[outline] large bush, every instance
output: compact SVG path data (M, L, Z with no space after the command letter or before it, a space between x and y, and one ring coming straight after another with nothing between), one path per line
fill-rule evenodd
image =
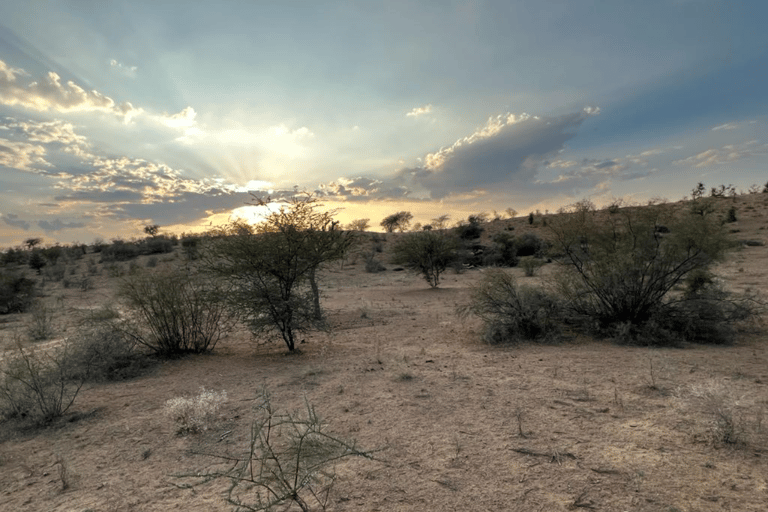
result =
M422 274L425 279L433 287L438 287L440 275L456 258L457 243L454 237L443 231L436 231L432 230L406 234L401 237L395 244L393 248L393 262L407 267Z
M211 279L182 268L161 272L137 272L125 279L120 286L120 294L132 312L132 316L123 325L123 331L135 341L160 355L170 356L188 353L200 353L212 350L230 325L228 314L220 287Z
M715 314L714 310L703 314L702 305L719 310L728 302L711 294L704 303L700 297L673 291L693 273L705 270L721 258L732 245L719 221L711 214L674 209L667 205L623 208L613 214L597 211L591 203L584 201L564 210L550 224L555 249L566 265L559 279L559 290L568 301L571 311L596 322L599 329L608 332L620 329L625 332L642 332L644 328L677 329L676 325L682 325L669 320L697 312L706 316ZM685 326L679 334L687 338L691 329Z

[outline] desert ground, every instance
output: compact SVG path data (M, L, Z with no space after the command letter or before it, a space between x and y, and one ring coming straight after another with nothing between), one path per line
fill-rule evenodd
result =
M728 346L685 345L680 348L641 348L578 335L565 335L553 343L492 346L482 342L480 321L458 318L456 308L465 303L484 269L446 272L439 288L432 290L422 278L388 263L386 247L381 256L387 271L367 274L362 254L328 267L322 275L322 302L333 330L307 334L299 355L288 355L281 340L256 339L240 328L218 343L213 353L163 361L142 376L121 382L85 385L66 416L46 427L19 429L10 423L0 424L0 511L103 511L232 510L221 497L227 482L216 481L190 489L180 487L179 473L209 471L220 463L206 454L245 449L259 392L266 386L277 409L301 411L306 399L327 422L328 430L376 452L376 460L349 458L335 464L336 481L327 510L344 511L502 510L519 511L763 511L768 509L768 336L760 322L742 327L735 343ZM27 346L54 344L75 333L78 312L112 303L118 280L103 270L86 292L49 282L43 288L46 300L55 305L57 333L52 339ZM217 422L206 431L181 436L163 409L170 398L195 396L201 388L228 393ZM731 290L767 291L768 246L742 246L715 270ZM768 193L735 198L739 221L729 225L735 239L766 241ZM744 443L724 444L715 439L719 411L691 394L692 389L711 389L744 432ZM7 348L12 337L30 323L29 313L0 317L0 338ZM517 235L531 230L545 237L546 227L518 218L487 224L485 237L512 224ZM557 270L555 263L544 265L537 276L527 278L520 268L507 269L523 283L536 284ZM160 266L182 264L180 249L160 257ZM81 268L99 255L90 253L77 263ZM143 267L147 256L135 260Z

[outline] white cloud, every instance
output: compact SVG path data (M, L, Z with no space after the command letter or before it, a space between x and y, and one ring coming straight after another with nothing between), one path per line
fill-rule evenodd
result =
M110 113L123 118L128 121L143 110L134 108L130 103L123 103L119 105L112 99L94 90L87 91L72 81L62 84L60 76L54 72L49 72L46 77L41 80L24 85L19 82L19 77L27 75L24 71L11 68L0 59L0 103L11 106L19 106L38 111L77 112L87 112L98 111Z
M713 127L710 131L728 130L732 130L737 128L739 126L735 123L731 122L732 123L727 123Z
M741 144L735 145L733 144L725 145L720 148L711 148L686 158L674 161L678 165L689 165L697 168L701 168L726 163L730 163L747 158L755 156L762 156L768 154L768 144L761 144L756 140L752 140Z
M131 78L135 77L138 67L136 66L128 66L120 62L115 59L110 59L110 65L113 69L122 74Z
M173 128L188 128L194 126L196 122L195 120L197 113L190 105L178 113L170 115L157 116L161 123Z
M23 171L38 173L42 171L39 167L50 167L52 166L44 157L46 154L46 150L43 146L31 144L24 142L11 141L0 137L0 167L6 167Z
M429 104L421 107L416 107L406 114L407 117L418 117L430 113L433 105Z

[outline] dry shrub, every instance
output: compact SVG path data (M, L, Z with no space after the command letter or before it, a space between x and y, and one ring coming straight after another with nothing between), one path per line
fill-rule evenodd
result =
M110 323L104 321L99 324L82 326L77 334L69 339L72 375L90 382L104 382L119 381L133 378L143 374L156 363L156 359L149 357L145 350L141 350L133 339L120 330L113 327Z
M754 444L761 444L765 439L766 433L762 424L762 409L756 412L746 409L734 389L723 382L714 380L693 384L677 391L678 407L687 414L691 413L703 421L704 433L697 430L695 434L715 446L746 446Z
M373 452L359 449L354 441L347 441L328 432L325 423L307 401L304 414L279 412L273 408L268 393L264 389L251 430L250 440L243 454L232 454L210 455L219 460L226 466L203 473L198 471L176 476L193 480L184 487L192 487L219 479L229 480L230 485L225 494L225 501L239 510L257 511L286 510L297 507L305 512L316 508L326 510L331 502L330 495L337 477L334 469L337 462L348 457L361 457L374 460Z
M559 313L561 306L558 299L543 289L524 286L518 286L514 277L501 269L490 269L485 271L480 283L473 289L471 302L458 310L461 316L472 314L482 319L485 324L485 340L492 344L516 342L522 340L551 341L560 331L560 322Z
M132 316L121 324L122 331L137 343L146 347L159 355L172 356L188 353L202 353L212 350L232 324L232 319L227 311L220 288L215 281L182 268L175 268L161 272L138 271L124 280L121 285L120 294L132 311Z
M191 398L176 397L167 401L164 409L166 416L170 417L176 425L176 434L196 433L208 430L216 422L219 409L227 400L226 391L217 392L206 390L203 386L199 395Z
M37 425L47 424L64 414L72 405L86 379L74 372L71 344L65 342L58 347L44 350L25 349L17 339L15 349L6 355L0 370L0 415L7 419L13 418L30 421Z

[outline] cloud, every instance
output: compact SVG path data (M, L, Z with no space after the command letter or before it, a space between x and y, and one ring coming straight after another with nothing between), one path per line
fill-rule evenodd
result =
M77 222L66 223L57 218L52 221L41 220L37 222L38 226L46 232L51 232L60 231L64 229L70 229L81 228L85 226L85 223Z
M416 107L406 114L407 117L418 117L422 115L430 113L432 109L432 104L427 105L422 107Z
M137 66L127 66L120 62L115 59L110 59L110 65L113 69L122 74L131 78L135 77L136 73L138 69Z
M86 145L86 138L75 133L74 128L72 124L60 120L56 120L47 122L19 121L12 118L7 118L4 127L15 132L29 141L33 142L50 143L55 142L65 145Z
M7 224L11 226L20 228L26 231L30 229L30 223L26 221L19 219L18 215L14 214L7 213L7 214L2 215L3 221Z
M550 118L538 116L506 114L490 118L484 127L446 147L426 156L422 167L401 170L400 176L405 182L426 189L432 199L439 199L455 193L463 193L479 190L486 190L500 184L523 183L533 183L538 169L548 156L556 153L564 148L565 143L576 135L576 131L587 118L598 113L598 109L587 108L579 112Z
M164 124L172 128L188 128L195 125L195 119L197 114L192 107L189 106L178 113L171 115L158 116L158 119Z
M4 138L0 138L0 166L23 171L39 173L43 171L40 167L49 167L53 166L44 157L46 154L46 150L43 146L31 144L24 142L11 141Z
M11 68L4 61L0 60L0 104L11 106L19 106L38 111L77 112L89 112L98 111L110 113L120 117L127 121L141 113L142 109L137 109L127 102L117 105L113 99L94 90L87 91L72 81L62 84L60 76L54 72L50 72L42 79L24 85L20 83L19 78L28 75L24 70Z
M392 200L407 199L411 201L442 199L449 196L453 199L470 199L493 192L501 187L515 186L522 190L550 186L555 182L539 179L537 175L540 169L579 167L579 170L563 177L560 182L571 181L570 187L581 185L578 179L592 179L596 176L619 176L628 166L617 161L612 163L560 160L548 161L547 157L562 151L566 141L572 138L583 121L600 111L595 108L587 108L582 111L557 117L539 117L526 114L517 115L509 113L490 118L486 124L469 135L420 159L423 165L411 168L402 168L391 176L378 178L362 177L352 178L344 177L332 182L319 185L317 193L341 201Z
M754 156L760 156L768 154L768 144L761 144L755 139L738 145L731 144L725 145L720 148L712 148L686 158L674 161L678 165L688 165L697 168L701 168L726 163L730 163Z
M320 195L323 195L337 200L345 201L407 199L411 191L405 186L392 179L382 180L363 177L356 178L340 178L336 181L325 184L321 184L316 192Z
M727 123L713 127L710 131L728 130L732 130L737 128L739 126L735 123L731 122L732 123Z

